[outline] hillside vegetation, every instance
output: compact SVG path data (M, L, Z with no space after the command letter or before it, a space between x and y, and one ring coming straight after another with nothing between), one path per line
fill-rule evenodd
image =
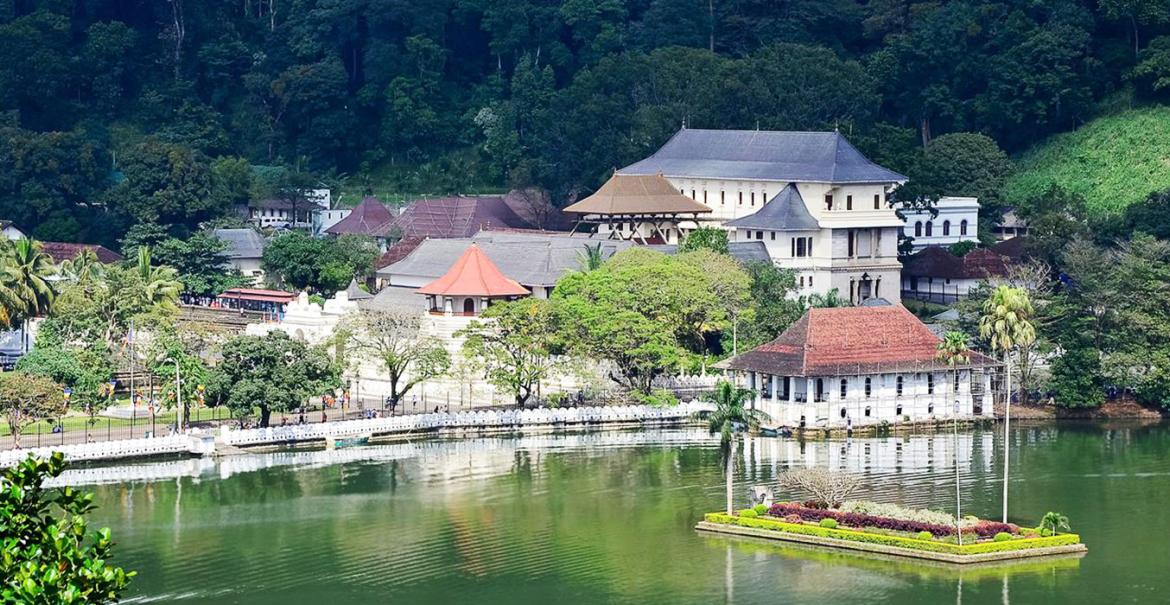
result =
M1005 198L1011 203L1022 204L1056 184L1083 197L1090 212L1099 215L1116 214L1155 191L1170 189L1170 107L1159 106L1132 110L1094 120L1075 131L1054 136L1022 155L1017 163L1015 173L1007 181Z

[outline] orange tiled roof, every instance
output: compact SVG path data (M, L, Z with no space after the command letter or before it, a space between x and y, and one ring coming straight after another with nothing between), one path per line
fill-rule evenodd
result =
M780 376L827 376L872 373L887 371L917 371L950 367L937 358L937 346L940 340L928 327L901 305L880 307L813 308L776 339L720 364L732 369L757 371ZM979 367L996 364L994 360L971 351L969 362L958 367Z
M529 294L528 290L517 282L505 276L480 248L473 243L442 277L420 288L417 293L431 295L451 295L496 297L511 296L524 296Z

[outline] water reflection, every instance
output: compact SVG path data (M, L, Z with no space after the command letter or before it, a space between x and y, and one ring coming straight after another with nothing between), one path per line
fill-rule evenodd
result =
M1013 482L1013 510L1034 518L1055 505L1070 516L1092 551L1085 560L1050 560L1003 569L941 569L924 562L884 561L845 553L700 536L692 528L702 513L721 508L724 490L716 440L701 430L546 435L384 444L329 452L302 450L243 455L214 460L185 460L71 469L61 481L94 485L100 507L95 522L114 528L120 561L140 571L133 599L195 603L452 602L474 595L479 604L560 601L579 603L759 603L945 602L1002 603L1012 596L1019 602L1097 603L1103 600L1149 602L1170 589L1163 567L1170 549L1161 537L1170 526L1170 513L1156 504L1170 498L1170 435L1164 428L1061 425L1013 430L1013 464L1022 480ZM767 438L749 438L735 476L736 497L794 466L824 466L862 473L870 480L860 497L942 508L954 500L953 442L950 433L805 442ZM998 510L999 433L977 431L961 435L958 443L964 511L993 516Z

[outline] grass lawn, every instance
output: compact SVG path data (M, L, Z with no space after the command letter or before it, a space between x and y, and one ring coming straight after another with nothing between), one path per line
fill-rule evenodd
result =
M89 424L89 416L75 410L63 419L62 424L66 432L84 431ZM104 417L99 415L95 418L96 422L93 426L93 431L131 427L131 419L113 418ZM43 435L51 432L56 419L48 419L26 426L23 431L23 435L36 435L38 423ZM165 410L155 415L155 427L163 427L175 422L178 410ZM212 408L191 408L190 414L192 422L205 419L214 418L216 410ZM150 425L151 421L149 411L144 407L140 407L139 414L133 421L133 426L137 428ZM7 423L0 423L0 437L8 437L11 433ZM230 418L230 411L226 408L218 408L219 418L224 419Z

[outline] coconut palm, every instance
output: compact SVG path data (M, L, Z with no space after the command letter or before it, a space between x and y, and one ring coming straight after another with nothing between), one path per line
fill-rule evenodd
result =
M1035 329L1031 321L1034 310L1027 291L1022 288L1000 285L984 303L979 325L981 337L989 341L993 350L1001 354L1004 362L1006 383L1004 445L1004 479L1002 505L1003 509L1002 522L1007 523L1008 491L1010 446L1010 407L1012 395L1010 355L1012 350L1018 347L1031 345L1036 339Z
M727 381L721 381L716 384L713 392L704 395L703 401L714 405L715 409L707 416L709 431L713 434L718 433L721 437L720 443L726 471L726 500L727 514L733 514L732 482L736 442L735 436L736 424L749 428L757 428L761 422L768 420L769 416L761 410L747 407L754 397L755 393L748 389L739 388Z
M62 278L77 283L84 283L99 279L103 276L103 266L96 254L91 248L84 248L74 259L66 260L61 263L59 272Z
M49 279L55 272L52 258L44 252L41 244L28 239L3 241L3 248L0 252L0 263L4 276L3 294L6 320L9 324L19 319L27 323L27 319L47 313L55 297L55 292Z
M957 366L969 362L968 336L962 332L952 331L945 334L943 340L937 345L937 357L951 368L950 387L954 404L953 429L954 461L956 484L956 530L960 546L962 544L961 521L961 502L959 456L957 423L959 408L956 388L958 381Z
M165 266L152 266L149 246L139 246L138 251L137 271L143 285L141 293L142 299L146 306L167 310L176 310L178 297L182 287L175 269Z

